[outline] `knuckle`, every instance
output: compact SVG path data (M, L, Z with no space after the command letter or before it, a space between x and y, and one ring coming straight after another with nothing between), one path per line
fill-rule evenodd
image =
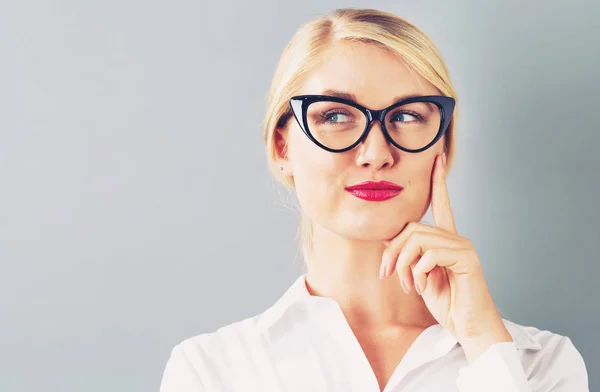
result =
M403 247L401 248L405 249L409 249L413 247L415 243L415 236L411 234L405 241Z
M464 242L467 247L472 248L473 246L473 244L471 240L465 237L462 237L462 241Z
M427 233L420 231L416 231L411 235L411 239L413 243L413 244L417 244L422 243L427 235Z
M478 261L478 257L477 253L474 249L470 249L467 251L470 258L471 258L475 261Z
M423 256L424 258L429 259L433 259L437 257L439 252L437 249L429 249L427 250L426 250Z
M406 229L409 231L413 231L420 227L418 222L416 222L412 221L407 224Z
M405 248L410 251L414 251L418 250L420 255L422 252L421 244L423 243L422 234L416 233L413 235L406 241Z

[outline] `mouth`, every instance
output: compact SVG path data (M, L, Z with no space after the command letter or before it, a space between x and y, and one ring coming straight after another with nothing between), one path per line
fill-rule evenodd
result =
M385 181L376 182L372 182L365 182L351 186L345 188L347 192L358 198L369 201L382 201L390 199L398 195L403 189L403 187L397 184Z

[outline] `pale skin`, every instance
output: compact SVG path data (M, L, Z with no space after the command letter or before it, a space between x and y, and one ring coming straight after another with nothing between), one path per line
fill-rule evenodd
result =
M332 153L320 148L307 138L292 117L284 129L279 129L277 162L284 174L294 178L296 193L304 214L310 217L314 226L313 251L308 262L307 287L312 295L330 297L337 301L368 359L382 389L405 352L420 333L429 326L440 323L451 331L464 349L468 361L472 363L493 344L512 340L491 297L480 262L471 242L457 233L446 184L446 171L443 163L444 139L421 153L406 153L387 142L378 122L374 123L368 137L354 149L341 153ZM318 67L308 75L299 94L328 94L331 90L353 95L356 102L372 109L381 109L393 103L396 97L408 95L441 95L434 86L407 67L403 62L373 45L339 42L329 48ZM398 196L380 203L359 199L345 191L345 187L366 181L390 181L405 187ZM431 204L435 223L433 227L419 222Z

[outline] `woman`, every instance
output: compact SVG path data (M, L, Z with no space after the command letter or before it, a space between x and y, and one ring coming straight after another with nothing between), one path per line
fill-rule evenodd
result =
M298 278L278 302L261 314L186 340L174 348L163 375L161 392L206 391L425 391L580 392L589 391L584 361L568 337L513 323L501 317L490 295L479 260L471 242L456 232L445 181L453 157L457 100L444 62L424 32L397 16L379 11L344 9L316 19L301 27L286 47L275 74L270 92L265 127L265 143L274 174L295 192L301 208L304 257L308 272ZM431 204L435 226L419 223Z

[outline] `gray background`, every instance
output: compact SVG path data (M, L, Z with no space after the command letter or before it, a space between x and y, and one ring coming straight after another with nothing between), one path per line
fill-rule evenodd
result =
M275 64L286 42L303 21L337 7L375 7L398 13L417 24L436 42L448 64L461 102L458 155L448 183L459 232L474 242L497 304L507 319L570 336L586 360L592 390L600 388L599 279L600 121L598 117L600 6L592 1L416 1L219 1L207 5L200 1L0 1L0 391L156 391L171 348L186 338L259 313L272 304L301 272L302 261L295 242L297 216L269 176L263 151L262 126L266 93Z

